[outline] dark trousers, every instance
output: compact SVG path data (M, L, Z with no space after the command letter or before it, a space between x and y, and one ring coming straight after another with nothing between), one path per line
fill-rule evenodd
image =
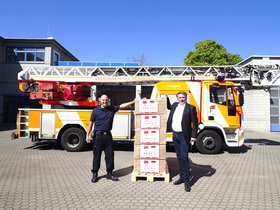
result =
M183 135L183 133L178 133L174 132L173 135L173 140L176 153L179 165L180 178L185 182L189 182L190 170L189 160L188 155L189 149L189 145Z
M99 171L101 158L102 151L104 150L105 154L106 169L107 173L110 172L112 172L114 169L114 152L112 135L110 133L105 135L97 135L93 141L93 158L92 171L93 173L97 173Z

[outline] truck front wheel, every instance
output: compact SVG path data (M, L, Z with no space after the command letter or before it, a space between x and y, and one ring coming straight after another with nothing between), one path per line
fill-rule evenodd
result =
M217 132L210 130L205 130L197 136L197 140L195 144L198 151L203 154L216 154L220 152L222 145L222 141L220 136Z
M68 151L74 152L83 150L86 145L86 141L85 140L86 138L86 134L82 129L78 128L67 128L63 133L61 137L61 145L63 148L64 149Z

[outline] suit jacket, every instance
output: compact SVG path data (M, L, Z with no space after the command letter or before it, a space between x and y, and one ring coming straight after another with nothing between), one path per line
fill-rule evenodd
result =
M195 138L197 137L198 126L198 122L196 108L188 103L187 102L183 112L182 122L181 123L182 127L182 131L185 138L188 143L192 137ZM172 127L172 120L176 107L177 109L178 102L176 102L172 104L170 108L170 112L167 123L167 131L169 132L173 132Z

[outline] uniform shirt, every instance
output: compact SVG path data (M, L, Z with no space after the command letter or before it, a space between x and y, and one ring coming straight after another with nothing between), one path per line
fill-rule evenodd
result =
M178 104L178 106L177 106L173 115L172 122L172 130L176 132L182 132L182 119L185 106L185 104L181 105L182 104Z
M94 122L94 130L97 131L111 131L113 123L114 116L117 111L119 110L120 106L109 106L106 108L101 108L99 105L97 108L93 109L90 120L92 122Z

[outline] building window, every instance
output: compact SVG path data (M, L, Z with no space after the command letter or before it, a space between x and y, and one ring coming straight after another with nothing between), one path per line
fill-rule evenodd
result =
M57 66L59 61L60 61L60 54L59 53L55 51L54 54L53 63L55 63L53 64Z
M45 61L45 49L43 48L7 48L6 62L9 63L24 62L31 63L35 63L39 62L41 63Z
M280 87L272 87L270 90L270 121L271 131L280 131Z

